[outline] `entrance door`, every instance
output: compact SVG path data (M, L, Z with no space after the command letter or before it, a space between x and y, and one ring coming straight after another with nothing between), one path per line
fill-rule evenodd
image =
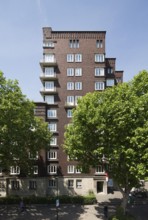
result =
M103 181L97 181L97 193L103 192Z

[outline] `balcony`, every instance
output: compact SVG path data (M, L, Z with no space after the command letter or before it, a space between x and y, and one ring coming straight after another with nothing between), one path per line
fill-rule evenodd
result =
M71 102L72 103L68 102L65 102L65 108L72 108L76 107L76 104Z
M41 73L40 75L40 79L42 82L48 80L49 81L50 80L54 81L52 80L57 80L58 78L57 79L57 74L55 73L48 75L44 74L46 73Z
M40 60L40 65L42 69L44 67L57 66L57 62L55 58L50 60L44 59L44 58Z
M41 95L50 94L56 94L57 92L57 88L55 87L51 89L47 89L43 87L43 89L42 87L40 91Z

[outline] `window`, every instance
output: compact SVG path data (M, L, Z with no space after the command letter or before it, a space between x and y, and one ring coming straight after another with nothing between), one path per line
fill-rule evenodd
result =
M43 42L43 47L47 47L54 48L54 42L50 41L48 42Z
M80 174L82 169L80 167L76 167L76 173L79 174Z
M37 151L35 152L29 152L29 159L37 160L38 158L38 152Z
M74 62L74 54L67 54L67 62Z
M50 82L46 81L45 84L45 90L54 91L54 82L52 81L48 81Z
M48 173L51 174L57 174L57 165L49 165L48 168Z
M98 173L105 173L104 169L102 165L98 165L100 166L97 166L95 171L96 175Z
M104 90L104 82L95 82L95 90Z
M67 118L72 118L72 109L68 109L67 112Z
M106 86L114 86L115 82L114 83L114 79L107 79L106 82Z
M53 77L54 75L54 68L52 67L45 67L45 76L49 76Z
M38 174L38 166L36 165L34 166L33 167L33 174L36 174L34 175Z
M104 62L104 54L95 54L95 62Z
M74 68L67 68L67 76L74 76Z
M57 116L57 110L53 109L51 109L47 111L47 117L50 118L56 118Z
M48 151L48 158L49 160L53 160L57 159L57 151Z
M97 40L96 43L96 47L99 48L103 48L103 41L101 40Z
M74 83L72 82L67 82L67 90L74 90Z
M45 62L49 62L54 63L55 62L55 58L54 54L45 54L44 56L44 60Z
M54 95L49 95L45 96L45 102L48 104L54 104Z
M82 76L82 68L76 68L75 71L75 76Z
M82 62L82 54L75 54L75 62Z
M48 124L48 127L51 132L56 132L57 130L57 123L51 122Z
M75 90L82 90L82 82L75 82Z
M109 67L111 68L107 68L107 72L108 74L112 74L113 72L113 68Z
M4 181L0 181L0 192L5 192L6 190Z
M78 100L83 97L81 96L75 96L75 105L79 104L78 103Z
M69 43L69 47L72 48L79 48L79 40L70 40Z
M95 68L95 76L104 76L104 68Z
M57 138L56 137L52 137L52 139L50 141L50 145L55 146L57 145Z
M18 166L11 166L10 169L10 174L13 175L19 175L20 173L20 167Z
M74 105L74 96L67 96L67 104L70 105Z
M29 183L29 189L32 190L36 190L37 188L37 182L34 180L30 180Z
M12 180L11 183L11 189L14 190L19 190L19 181L15 180Z
M67 170L68 173L74 173L74 165L68 165Z
M82 180L76 180L76 188L80 189L81 187L82 189Z
M50 181L49 179L49 187L51 188L55 188L56 186L56 180L55 179L51 179Z
M74 188L74 180L69 179L68 182L68 188Z

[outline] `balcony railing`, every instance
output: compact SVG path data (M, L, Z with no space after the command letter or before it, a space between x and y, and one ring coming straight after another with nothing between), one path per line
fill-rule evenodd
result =
M57 78L57 74L55 73L48 75L44 73L42 73L40 74L40 78L42 81L49 80L56 80Z

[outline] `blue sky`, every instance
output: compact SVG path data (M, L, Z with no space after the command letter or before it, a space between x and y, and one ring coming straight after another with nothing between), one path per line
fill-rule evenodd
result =
M65 0L0 0L0 70L2 70L6 78L17 79L21 88L23 93L30 99L34 101L42 101L42 98L39 92L42 86L39 77L41 70L39 64L40 59L42 59L42 27L48 26L55 30L88 30L107 31L106 38L106 57L116 57L116 70L124 70L124 81L129 81L140 71L144 69L148 70L148 0Z

